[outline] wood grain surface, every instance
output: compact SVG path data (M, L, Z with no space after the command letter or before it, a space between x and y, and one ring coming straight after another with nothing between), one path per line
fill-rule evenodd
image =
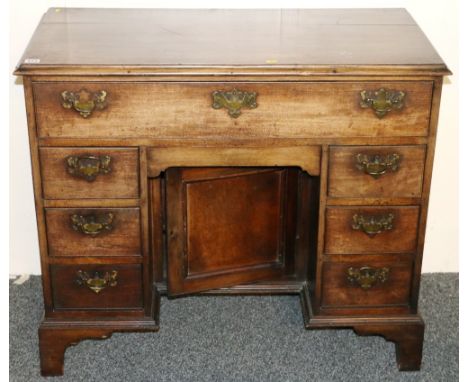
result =
M410 253L416 250L417 236L419 213L419 207L415 206L401 207L394 206L390 207L363 207L327 207L326 215L325 252L331 254L344 254L348 253L352 254L369 253ZM361 231L352 228L354 214L369 216L378 216L387 215L391 213L394 215L393 224L393 228L387 231L383 231L372 237Z
M122 265L116 264L110 265L94 265L81 265L65 266L59 265L51 266L51 282L56 286L53 291L54 308L59 309L122 309L141 308L143 303L142 298L142 289L141 266L136 264L130 265ZM99 276L103 276L106 272L117 271L117 285L113 287L107 287L97 294L91 290L85 285L79 285L76 283L78 270L86 271L93 277L95 272L99 272Z
M451 73L407 11L400 9L244 10L99 9L51 8L41 21L14 74L24 75L25 94L42 267L45 316L40 328L41 374L62 375L65 347L84 339L109 337L114 331L158 330L159 324L159 290L174 296L190 293L233 294L300 293L306 328L353 327L359 335L378 334L395 343L400 370L418 370L421 364L424 324L418 313L418 296L442 79ZM69 155L110 155L112 171L89 182L68 174L65 161ZM114 230L95 237L83 236L69 227L71 213L87 214L95 211L112 211L116 217ZM84 119L74 108L63 108L62 91L107 91L107 106ZM405 92L405 105L379 119L371 108L361 107L361 92L383 89ZM401 159L399 169L374 179L356 169L355 155L362 152L369 155L397 153ZM213 109L213 92L234 90L256 92L256 107L242 109L237 119L230 116L225 108ZM346 274L349 267L389 267L389 279L368 290L350 284ZM101 273L118 270L118 284L97 294L76 282L78 270ZM372 237L352 228L354 214L375 216L393 213L393 227Z
M42 173L44 198L51 199L85 199L108 198L139 198L138 173L138 148L105 148L73 147L71 148L39 148ZM90 155L98 156L107 155L111 157L110 167L111 171L107 174L99 174L92 182L69 174L67 170L66 158L73 155L77 156Z
M250 167L267 166L276 167L297 166L310 175L318 175L320 172L320 167L321 151L319 146L297 146L293 147L270 147L232 148L198 147L150 148L148 151L148 171L151 176L159 176L161 172L170 167L204 167L221 166L225 167L234 166L246 166Z
M416 197L421 196L426 152L426 146L355 146L353 147L330 147L330 156L328 192L329 197L352 198L367 198ZM357 154L363 154L371 157L376 155L385 156L389 154L398 154L400 159L398 169L394 171L388 169L385 174L375 178L358 169L356 158Z
M47 237L49 256L62 257L87 257L110 256L141 256L140 210L137 208L120 208L116 209L104 208L82 209L60 208L45 208L47 231ZM112 229L108 232L104 231L96 236L91 236L75 230L72 226L71 216L75 214L86 216L91 215L98 215L112 213L114 217L112 223Z
M143 83L87 82L34 83L38 132L39 137L112 138L150 137L181 138L259 138L366 137L413 136L426 136L428 131L432 94L432 81L374 82L274 83ZM374 91L382 88L406 92L405 105L401 110L390 111L384 118L378 118L372 109L360 107L362 90ZM60 94L65 90L78 92L81 88L95 93L104 89L107 93L107 107L103 110L94 111L88 118L83 118L75 110L63 108ZM230 117L226 109L214 109L212 93L216 91L230 91L234 89L257 93L257 107L253 109L242 109L239 118Z
M18 66L20 73L43 69L98 67L102 72L107 67L113 67L123 73L130 67L204 67L208 66L253 67L275 68L280 67L322 66L321 70L335 71L343 66L350 68L359 65L406 67L408 71L418 71L418 66L427 66L434 70L447 71L445 65L424 34L405 9L336 9L230 10L106 9L75 9L53 8L43 18Z
M396 257L392 259L385 261L374 255L368 255L359 257L359 261L353 260L351 256L348 256L348 260L341 258L341 262L333 261L325 262L323 268L323 289L321 308L334 307L348 308L371 307L399 305L404 305L408 306L410 293L412 273L412 262L405 261L401 261ZM387 281L383 282L378 282L368 289L363 289L357 284L352 284L348 279L348 270L350 267L356 269L363 267L371 267L379 269L384 268L388 268L389 272Z
M288 200L296 201L298 177L294 177L296 184L290 182L287 169L197 168L179 169L175 168L167 170L167 180L168 278L168 292L173 295L178 295L254 281L259 281L280 276L284 271L286 259L294 255L294 242L295 230L295 219L284 219L290 212L296 210L297 206Z

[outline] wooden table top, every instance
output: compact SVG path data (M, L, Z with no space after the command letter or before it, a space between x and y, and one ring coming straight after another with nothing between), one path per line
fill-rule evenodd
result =
M307 71L311 73L343 73L364 71L384 74L390 69L405 74L428 73L442 75L449 73L445 64L407 11L403 9L377 9L225 10L119 9L52 8L43 17L18 65L16 74L85 73L98 69L118 74L124 74L142 71L150 73L160 70L218 70L226 72L226 68L232 68L232 72L245 70L280 71Z

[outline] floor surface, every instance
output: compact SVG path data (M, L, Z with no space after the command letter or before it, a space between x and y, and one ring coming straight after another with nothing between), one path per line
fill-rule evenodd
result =
M65 377L40 378L37 329L42 316L42 302L40 277L33 277L22 285L10 284L10 381L17 381L178 381L240 381L244 382L257 381L360 381L458 381L458 311L458 274L423 274L420 301L420 312L426 323L426 328L422 368L420 372L398 372L395 359L394 344L379 337L359 337L351 330L304 330L299 296L218 297L210 296L187 297L172 300L162 299L159 333L117 333L105 341L84 341L68 349L65 356Z

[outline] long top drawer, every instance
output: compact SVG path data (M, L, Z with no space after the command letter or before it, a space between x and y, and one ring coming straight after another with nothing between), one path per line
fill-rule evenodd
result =
M398 82L354 82L240 83L193 83L135 82L131 83L103 82L37 82L33 84L38 134L42 137L110 138L147 137L162 138L234 137L239 138L265 137L292 138L331 137L354 137L425 136L428 132L432 93L432 81L402 81Z

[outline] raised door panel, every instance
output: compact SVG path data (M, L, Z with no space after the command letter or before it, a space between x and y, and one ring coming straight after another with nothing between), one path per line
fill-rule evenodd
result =
M268 279L282 274L286 268L286 257L292 250L289 238L294 236L293 219L286 219L289 210L294 209L296 193L289 170L282 168L259 169L231 168L193 168L177 169L167 170L168 271L168 290L171 295L190 293Z

